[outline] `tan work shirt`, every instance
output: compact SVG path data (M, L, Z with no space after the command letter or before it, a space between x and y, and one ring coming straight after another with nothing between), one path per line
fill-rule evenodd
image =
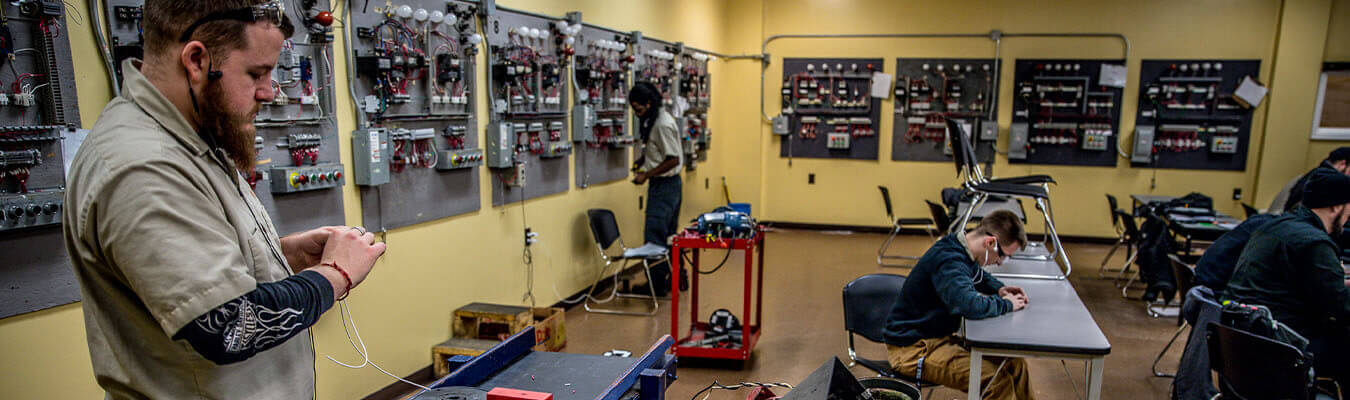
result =
M643 150L644 163L641 167L643 171L652 171L668 157L677 157L679 164L675 167L659 175L661 177L677 176L683 168L683 154L678 127L673 117L663 108L658 108L658 117L647 140Z
M203 399L308 399L314 396L314 358L310 335L298 335L280 345L241 362L219 366L199 355L187 342L170 339L181 328L212 309L255 289L257 284L281 280L290 275L275 228L256 197L223 152L213 152L169 100L139 72L139 60L123 62L124 86L122 95L109 102L73 160L65 199L64 238L81 288L87 337L96 380L110 398Z

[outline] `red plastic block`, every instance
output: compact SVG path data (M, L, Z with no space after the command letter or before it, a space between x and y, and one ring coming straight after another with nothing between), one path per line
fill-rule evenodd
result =
M554 396L550 393L544 393L513 389L499 387L493 389L487 393L487 400L552 400Z

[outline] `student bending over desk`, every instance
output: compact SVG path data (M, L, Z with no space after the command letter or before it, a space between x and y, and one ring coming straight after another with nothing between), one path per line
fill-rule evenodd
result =
M1024 308L1029 300L1021 288L1005 285L981 267L1000 264L1007 256L1026 246L1027 237L1020 219L1012 212L1000 210L987 215L973 231L964 234L957 232L943 238L933 245L920 259L909 275L888 318L884 332L891 367L899 374L924 380L960 390L968 389L969 379L970 353L961 347L955 336L962 318L979 319L994 317ZM1018 358L984 357L981 380L985 399L1032 399L1025 360Z

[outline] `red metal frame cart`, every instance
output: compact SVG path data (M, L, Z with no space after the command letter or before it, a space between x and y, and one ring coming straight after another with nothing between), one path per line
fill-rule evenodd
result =
M761 334L763 273L764 231L757 226L751 238L708 238L688 229L675 238L672 248L674 266L672 282L679 282L682 261L681 249L694 249L692 259L690 315L691 319L689 335L680 337L680 294L678 290L671 291L671 321L672 337L680 338L674 346L674 353L678 357L748 360ZM742 336L739 348L704 347L697 344L711 331L707 321L700 321L698 316L699 282L698 266L700 249L729 249L744 250L744 262L743 307L739 315L742 322ZM755 272L754 258L758 258L758 272ZM752 293L754 310L752 315Z

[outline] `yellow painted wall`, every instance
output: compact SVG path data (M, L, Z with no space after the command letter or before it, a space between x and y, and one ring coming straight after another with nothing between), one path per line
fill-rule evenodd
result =
M996 28L1008 33L1041 32L1117 32L1127 35L1133 46L1128 63L1131 72L1124 96L1121 129L1133 127L1140 60L1148 58L1262 59L1261 79L1269 78L1281 3L1267 0L1170 2L1162 1L1010 1L1006 2L950 1L937 8L932 3L880 1L773 1L765 9L765 36L781 33L984 33ZM938 190L957 183L950 163L891 162L892 100L883 101L879 161L796 159L790 168L786 159L778 157L779 140L775 138L764 149L764 218L800 222L886 225L875 185L888 185L896 198L898 215L925 216L929 213L920 199L938 200ZM1248 172L1209 172L1158 170L1148 169L1130 168L1127 161L1119 158L1117 168L1011 165L1000 155L994 167L996 177L1041 173L1053 175L1060 183L1051 190L1061 234L1107 237L1114 234L1105 211L1104 192L1123 198L1132 193L1183 194L1196 190L1213 196L1220 211L1240 213L1238 202L1229 200L1234 187L1250 196L1259 148L1249 154ZM768 68L765 94L774 100L781 84L781 57L885 57L885 71L895 72L895 57L993 57L994 45L988 39L792 39L773 42L768 49L776 62ZM1122 58L1122 47L1113 39L1005 38L1001 54L1007 64L1001 78L999 118L1004 149L1011 115L1012 61L1019 58ZM1265 108L1256 109L1252 138L1259 143L1263 135ZM767 106L770 116L779 111L776 99ZM809 173L816 173L816 185L806 184ZM743 92L755 92L752 82L746 84ZM1303 152L1298 152L1296 161L1302 166ZM767 136L768 125L759 125Z
M1333 0L1331 8L1326 44L1323 54L1323 62L1350 62L1350 0ZM1310 143L1308 147L1307 158L1304 166L1309 169L1315 166L1331 151L1342 146L1350 146L1350 141L1335 141L1317 140Z
M448 337L451 310L473 301L524 304L526 268L522 262L522 212L532 228L543 236L534 248L535 272L534 295L541 306L559 301L554 289L566 296L587 286L600 265L582 212L589 208L612 208L630 245L641 245L642 212L637 209L637 198L646 191L624 180L577 190L572 184L568 192L501 207L492 207L488 173L481 169L481 211L391 231L386 235L389 249L367 281L350 296L349 303L374 360L391 372L403 376L429 364L429 347ZM0 352L7 362L0 366L0 391L13 398L97 398L103 396L92 376L79 303L0 320ZM716 51L726 22L724 2L713 0L680 1L642 0L618 2L595 0L500 0L499 6L561 16L568 11L582 11L585 22L624 31L641 30L648 36ZM319 399L358 398L394 381L372 369L350 370L327 361L325 354L350 362L357 357L347 343L338 313L330 311L315 328ZM91 126L112 94L85 19L86 1L74 1L68 29L74 51L81 115L85 127ZM696 172L686 173L685 218L720 202L719 170L723 152L731 150L731 129L718 129L729 116L716 109L710 114L714 149ZM338 96L339 143L348 143L355 124L349 97ZM732 80L723 76L721 61L711 65L714 82L713 104L722 103ZM350 184L344 188L348 224L361 223L358 189ZM345 60L338 56L336 81L345 82ZM342 162L351 166L350 148L342 146ZM485 96L478 96L480 109L486 109Z
M1001 156L994 169L999 176L1049 172L1061 181L1053 191L1062 234L1109 236L1101 194L1208 192L1220 210L1241 212L1228 195L1235 186L1262 206L1285 181L1319 160L1331 145L1307 141L1308 106L1301 103L1313 95L1301 73L1345 45L1344 22L1327 23L1327 14L1343 22L1349 0L1277 1L1273 0L1125 1L896 2L883 0L687 0L681 1L501 0L502 6L555 15L579 9L587 22L730 54L759 53L762 39L776 33L977 32L998 28L1008 32L1122 32L1134 42L1122 127L1132 127L1139 60L1146 58L1261 58L1261 80L1272 83L1272 94L1256 114L1252 139L1261 146L1251 152L1246 173L1157 170L1156 188L1151 188L1153 170L1129 168L1123 160L1116 168L1012 166ZM429 363L428 346L447 337L450 310L473 300L521 304L526 272L520 260L522 213L543 237L535 248L535 296L541 305L557 301L553 286L564 295L585 287L598 265L581 211L595 207L615 209L626 237L640 242L642 220L635 200L644 190L623 181L581 189L503 207L486 207L474 213L395 230L388 234L389 251L367 282L351 296L351 306L374 359L395 374L406 374ZM778 155L778 141L759 118L758 61L733 60L713 62L712 152L685 180L685 218L721 203L720 179L726 177L733 201L752 202L760 219L865 225L886 225L874 186L890 185L901 215L927 215L918 198L934 199L938 189L956 183L949 164L890 162L891 103L883 103L880 161L796 160L791 168ZM94 398L101 395L90 370L80 307L76 304L0 320L0 352L9 361L0 368L0 390L12 397ZM886 71L894 71L894 57L989 57L993 49L987 40L900 40L775 42L767 87L769 114L776 114L781 57L833 56L884 57ZM393 381L372 370L350 371L328 362L323 355L353 360L336 313L330 313L317 327L319 398L357 398ZM68 28L74 50L81 113L85 126L91 126L111 94L86 21L73 16ZM1110 40L1007 39L1002 52L1006 63L1020 57L1120 57L1119 45ZM347 144L354 123L350 99L338 97L340 141ZM1003 74L1000 119L1004 138L1010 118L1011 68ZM348 223L360 222L357 189L344 188ZM491 204L487 178L480 186L482 204ZM345 81L344 59L337 59L338 80ZM817 173L817 185L805 185L807 173ZM1265 132L1293 132L1271 140ZM342 159L350 165L350 150L343 146ZM82 14L87 0L72 3Z

